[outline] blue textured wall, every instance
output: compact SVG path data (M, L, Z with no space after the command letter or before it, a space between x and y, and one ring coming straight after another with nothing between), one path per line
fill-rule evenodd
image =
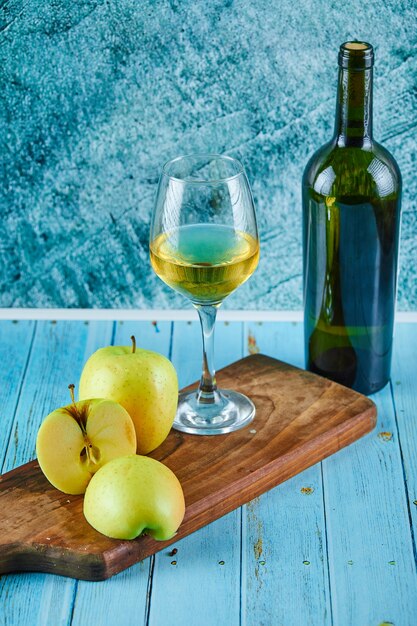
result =
M375 134L398 159L404 181L399 309L417 309L417 187L416 164L417 81L417 4L411 0L352 0L343 3L338 0L186 0L180 1L98 0L4 0L0 9L0 139L1 145L0 306L139 307L190 306L166 287L151 272L147 253L149 216L161 163L177 154L199 151L225 152L240 158L246 166L254 190L261 234L262 260L256 276L227 300L229 308L301 308L300 180L304 164L312 151L330 137L333 125L338 47L343 40L357 37L372 42L376 49L375 98Z

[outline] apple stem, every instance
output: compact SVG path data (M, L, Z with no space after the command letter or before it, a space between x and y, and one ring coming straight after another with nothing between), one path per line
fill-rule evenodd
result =
M84 404L80 411L76 404L74 392L75 386L74 384L71 384L67 386L70 391L71 398L73 406L69 411L70 415L76 420L80 427L84 435L86 434L86 424L88 412L88 404Z
M132 346L132 353L135 353L136 351L136 340L134 335L131 336Z
M68 385L68 387L70 391L71 399L72 399L72 403L75 404L75 398L74 393L75 385L73 384Z

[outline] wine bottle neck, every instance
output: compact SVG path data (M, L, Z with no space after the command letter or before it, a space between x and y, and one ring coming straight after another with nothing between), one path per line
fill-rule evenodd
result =
M351 69L340 67L339 72L338 92L336 108L335 135L337 143L340 147L366 147L371 145L372 139L372 92L373 72L372 68L362 69Z

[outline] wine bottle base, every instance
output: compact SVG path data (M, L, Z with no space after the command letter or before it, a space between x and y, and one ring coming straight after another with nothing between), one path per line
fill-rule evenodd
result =
M307 369L311 372L345 386L350 388L359 393L369 396L381 390L386 386L390 379L389 377L371 381L367 380L362 376L358 375L352 369L344 371L336 370L329 370L319 366L314 362L308 362Z

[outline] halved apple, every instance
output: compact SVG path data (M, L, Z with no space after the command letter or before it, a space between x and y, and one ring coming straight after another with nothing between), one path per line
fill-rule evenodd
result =
M115 401L100 399L92 399L76 402L51 412L43 421L37 435L36 452L41 469L53 486L66 493L75 495L84 493L91 478L98 469L112 459L134 453L136 449L136 437L134 424L127 411Z

